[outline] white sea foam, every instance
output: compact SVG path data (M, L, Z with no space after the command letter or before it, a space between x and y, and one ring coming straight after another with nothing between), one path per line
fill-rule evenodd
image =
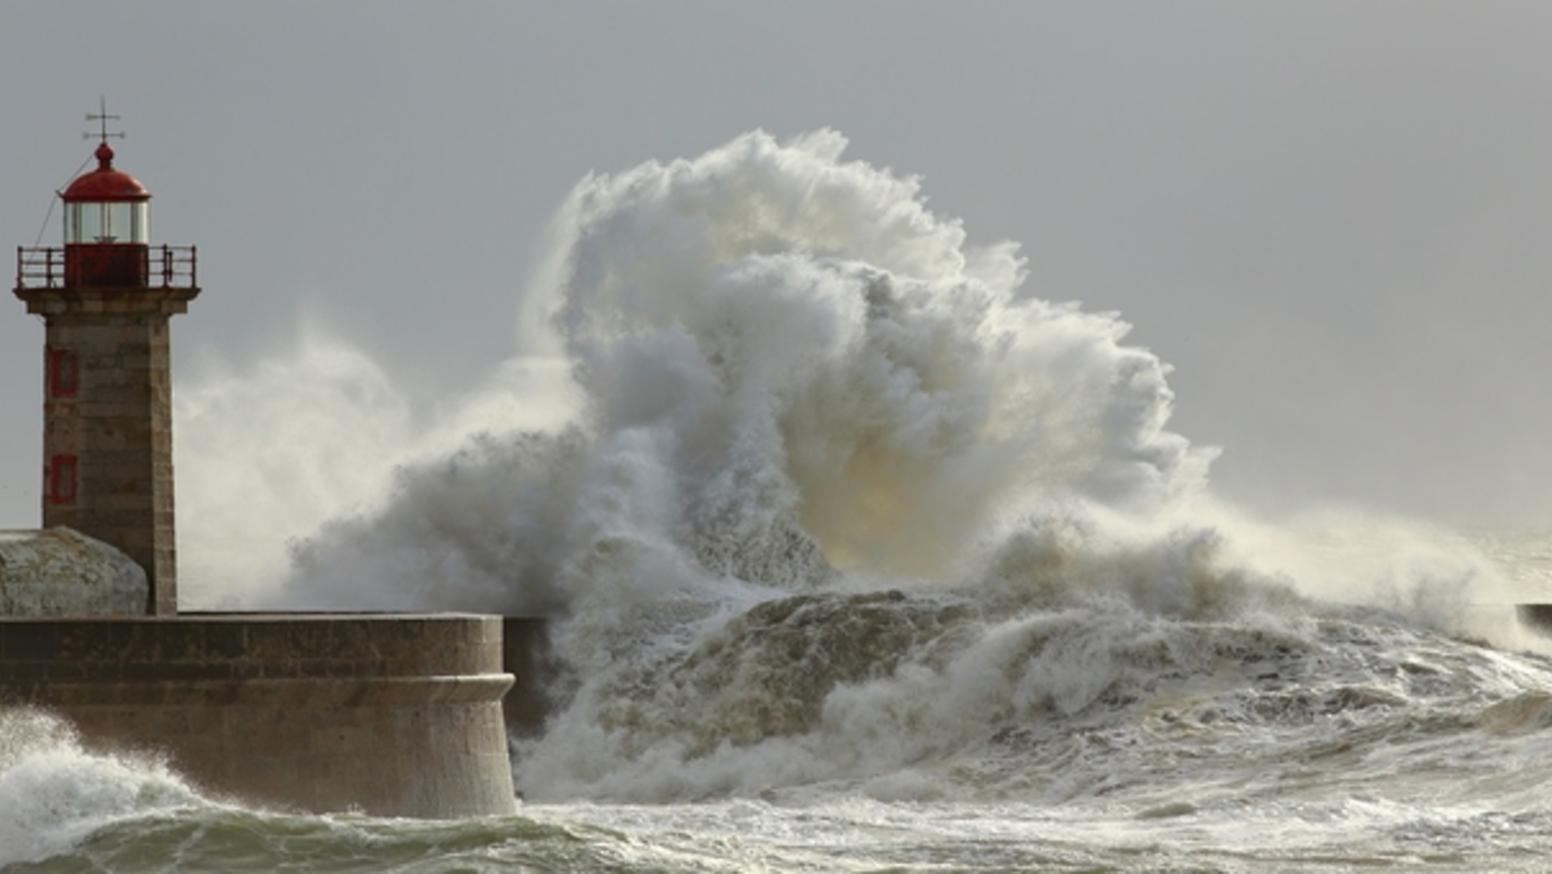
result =
M109 823L158 812L208 804L193 790L155 758L85 752L68 724L43 712L24 708L0 708L0 866L42 859L62 852Z

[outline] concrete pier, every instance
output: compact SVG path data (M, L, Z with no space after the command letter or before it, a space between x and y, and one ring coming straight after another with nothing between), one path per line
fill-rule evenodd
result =
M89 748L159 751L174 767L211 793L307 812L358 811L373 815L443 818L512 813L516 809L500 699L514 681L503 669L501 618L467 615L186 614L160 617L0 618L0 704L43 706L71 720Z

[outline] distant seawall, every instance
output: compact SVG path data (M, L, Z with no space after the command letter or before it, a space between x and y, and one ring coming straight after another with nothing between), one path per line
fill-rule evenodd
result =
M502 619L496 616L376 614L185 614L173 617L59 618L0 618L0 704L41 706L66 716L92 747L163 750L177 769L211 792L312 812L355 810L377 815L441 818L510 813L516 810L500 699L514 681L503 668ZM523 640L542 640L542 626L528 626Z
M514 685L503 699L502 704L508 733L516 737L528 737L539 734L554 704L547 691L558 672L548 635L548 619L510 616L502 619L502 657L504 670L514 677Z

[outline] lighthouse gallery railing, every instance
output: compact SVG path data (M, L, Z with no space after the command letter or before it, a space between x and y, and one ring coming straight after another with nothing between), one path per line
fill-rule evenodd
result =
M144 272L149 287L166 288L197 288L197 251L195 246L161 246L146 246ZM17 247L16 289L57 289L65 287L65 247Z

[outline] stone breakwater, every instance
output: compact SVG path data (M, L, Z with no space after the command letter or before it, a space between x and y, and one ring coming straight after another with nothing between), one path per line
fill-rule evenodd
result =
M514 678L504 671L500 617L467 615L184 614L174 617L56 618L0 618L0 705L42 707L72 721L87 747L157 752L204 790L253 802L311 812L358 810L372 815L441 818L512 813L515 805L501 703Z

